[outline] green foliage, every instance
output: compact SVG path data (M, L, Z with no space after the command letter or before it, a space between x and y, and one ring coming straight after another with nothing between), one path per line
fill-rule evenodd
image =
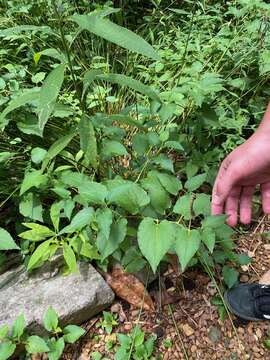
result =
M25 320L24 315L18 316L14 323L10 332L8 326L3 326L0 330L0 360L10 359L17 349L18 348L26 354L39 354L43 353L48 355L49 360L56 360L60 359L64 350L65 343L72 343L72 344L85 334L85 330L78 326L72 325L68 325L62 329L59 325L58 314L50 307L49 307L43 318L44 327L50 335L42 337L35 335L28 335L25 324Z

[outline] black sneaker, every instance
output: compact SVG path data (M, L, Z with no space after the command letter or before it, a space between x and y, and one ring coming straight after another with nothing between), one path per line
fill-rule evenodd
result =
M225 293L224 297L230 311L237 316L241 318L246 320L253 321L270 320L270 286L257 284L240 284Z

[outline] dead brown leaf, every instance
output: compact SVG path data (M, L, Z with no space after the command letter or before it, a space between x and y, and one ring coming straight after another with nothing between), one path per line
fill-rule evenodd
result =
M140 282L134 275L129 273L125 273L121 266L115 266L110 274L105 272L104 276L107 282L114 291L118 297L126 301L130 304L138 308L142 308L147 311L154 311L155 309L152 299L146 289L143 283Z

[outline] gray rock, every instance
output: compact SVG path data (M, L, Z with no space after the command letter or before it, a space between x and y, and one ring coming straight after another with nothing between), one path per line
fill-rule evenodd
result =
M61 325L70 324L80 324L93 316L111 304L114 298L114 294L110 288L97 271L88 263L79 263L79 273L66 276L61 275L62 258L56 258L55 260L29 274L24 269L22 266L7 271L0 276L0 327L5 324L10 326L17 316L22 313L25 315L28 329L38 334L43 334L44 330L42 323L42 319L49 306L52 306L59 315Z

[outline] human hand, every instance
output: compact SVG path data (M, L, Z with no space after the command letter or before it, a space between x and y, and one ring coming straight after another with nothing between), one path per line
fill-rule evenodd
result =
M264 212L270 214L270 133L260 130L243 144L234 150L223 162L220 168L214 185L212 199L212 215L219 215L225 213L228 215L227 223L231 226L236 226L238 222L238 214L240 214L240 223L247 224L251 222L252 212L252 199L256 186L259 185L262 197L262 204Z

